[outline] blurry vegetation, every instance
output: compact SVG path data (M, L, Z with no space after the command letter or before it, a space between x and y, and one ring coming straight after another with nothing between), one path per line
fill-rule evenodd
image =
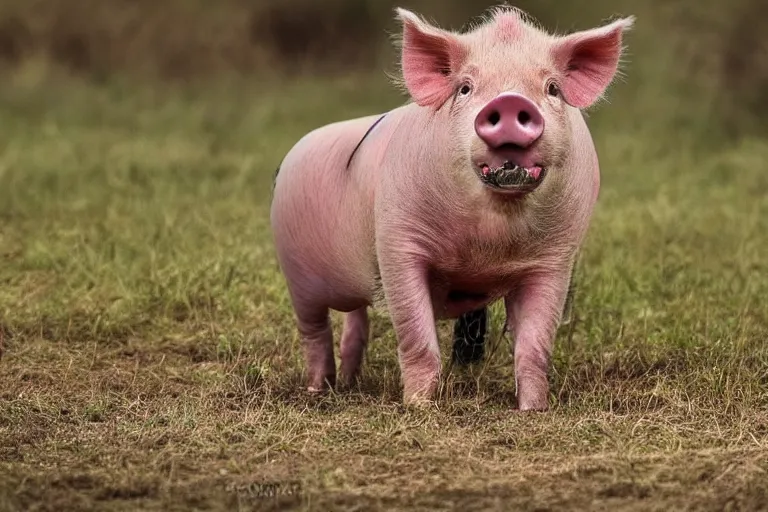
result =
M393 69L395 56L390 37L397 30L392 9L397 5L407 7L448 28L459 29L496 2L446 0L184 0L5 0L0 7L0 67L15 67L30 61L49 63L97 81L124 74L134 79L189 81L235 75L263 81L300 74ZM624 127L656 133L659 123L689 141L720 140L765 130L768 111L768 37L768 5L762 0L597 0L587 3L550 0L521 0L513 3L531 13L548 28L561 32L590 27L616 15L637 14L637 27L627 40L626 82L609 99L628 113L620 119Z

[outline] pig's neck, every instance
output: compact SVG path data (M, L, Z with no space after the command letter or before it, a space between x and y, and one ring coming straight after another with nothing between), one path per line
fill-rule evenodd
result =
M527 244L548 239L561 240L563 231L567 231L571 223L570 214L573 214L577 203L573 188L565 181L554 181L542 184L536 192L523 197L516 198L493 191L479 182L469 169L469 176L475 183L465 183L469 180L458 178L450 193L445 195L451 199L445 204L455 206L446 208L442 213L456 225L464 225L472 231L478 239L490 242L495 241L502 243Z

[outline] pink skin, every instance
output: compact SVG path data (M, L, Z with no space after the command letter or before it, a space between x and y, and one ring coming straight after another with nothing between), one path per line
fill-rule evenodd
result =
M349 383L358 377L369 335L367 307L386 303L396 334L406 404L421 404L433 399L440 380L441 360L435 320L456 317L505 298L509 330L515 335L515 369L519 410L547 410L548 404L547 373L556 329L565 301L575 254L586 232L599 189L599 167L594 145L580 110L597 102L615 77L622 49L622 33L633 24L630 17L602 27L557 38L534 27L515 9L499 10L471 32L460 34L433 27L409 11L397 9L403 25L403 83L414 102L392 110L365 138L347 168L349 156L379 115L334 123L308 133L287 153L276 180L271 219L277 253L293 305L306 358L309 390L322 391L336 383L336 368L328 310L347 312L341 343L341 379ZM534 185L497 187L482 180L507 161L528 169Z

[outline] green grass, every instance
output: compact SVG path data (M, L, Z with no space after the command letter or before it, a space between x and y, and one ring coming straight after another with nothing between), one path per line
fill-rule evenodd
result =
M622 105L605 105L591 119L604 173L601 197L579 265L574 321L560 331L551 376L551 412L519 415L515 411L510 341L500 339L501 310L493 307L492 355L480 366L463 371L448 367L442 396L433 410L402 408L394 337L386 313L373 315L373 336L360 390L314 399L303 393L303 365L286 290L273 253L267 216L273 172L286 151L307 130L334 120L380 111L403 102L382 77L307 81L286 85L255 83L175 90L112 85L99 88L70 81L37 80L34 73L12 77L0 89L0 347L0 510L273 509L289 506L318 510L437 509L746 510L764 506L768 492L768 144L755 139L707 152L674 143L683 135L663 128L622 129ZM301 485L296 494L262 499L238 486L296 481ZM448 355L450 324L441 324L443 353Z

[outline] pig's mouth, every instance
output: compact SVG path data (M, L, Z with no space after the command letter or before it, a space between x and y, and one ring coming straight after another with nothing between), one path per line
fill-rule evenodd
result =
M479 175L482 182L486 185L494 189L519 195L527 194L535 190L543 181L547 173L547 169L539 165L534 165L530 167L524 167L516 164L510 161L505 161L500 167L493 167L484 163L479 165Z

